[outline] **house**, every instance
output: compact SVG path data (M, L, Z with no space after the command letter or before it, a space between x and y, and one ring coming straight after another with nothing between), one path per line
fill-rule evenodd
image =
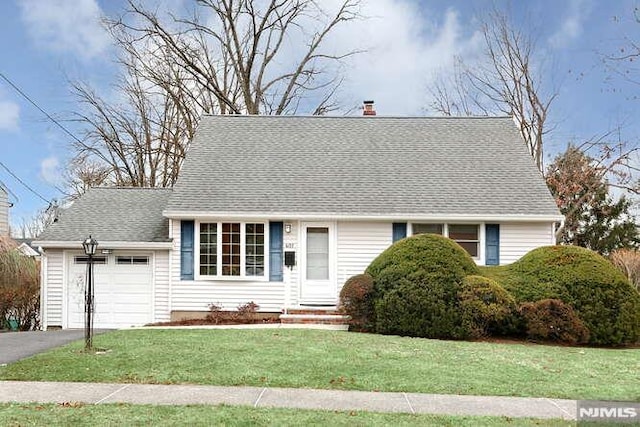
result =
M9 221L9 208L11 207L11 203L9 201L9 197L10 191L4 185L1 181L0 184L0 236L9 236L10 232Z
M43 322L45 327L82 328L83 293L87 259L80 243L91 234L99 243L95 269L95 327L120 327L178 319L206 311L212 302L228 311L252 300L264 311L279 312L297 308L334 306L343 283L351 276L362 272L373 259L396 240L415 233L427 232L445 234L462 245L479 265L509 264L536 247L554 244L554 223L563 220L511 117L458 118L206 116L202 119L174 189L92 188L61 215L33 244L43 248Z
M35 258L33 259L40 260L40 254L37 249L37 248L32 246L33 239L19 238L15 238L14 240L17 244L17 250L25 256Z

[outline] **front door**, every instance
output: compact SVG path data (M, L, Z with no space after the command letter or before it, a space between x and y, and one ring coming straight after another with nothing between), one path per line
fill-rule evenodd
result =
M335 235L334 226L329 223L302 223L302 230L302 278L300 303L305 304L335 304L337 299L335 281L335 264L334 257Z

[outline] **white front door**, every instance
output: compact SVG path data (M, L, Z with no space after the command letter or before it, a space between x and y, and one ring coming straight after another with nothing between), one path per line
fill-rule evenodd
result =
M301 232L302 251L301 258L301 268L302 278L300 303L305 304L335 304L337 300L335 265L335 226L331 223L302 223Z

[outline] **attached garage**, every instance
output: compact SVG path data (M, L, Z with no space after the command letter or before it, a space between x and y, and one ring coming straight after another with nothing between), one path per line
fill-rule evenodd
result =
M119 328L143 325L153 321L153 252L117 252L112 254L98 255L94 257L94 328ZM84 328L85 293L87 264L87 257L81 253L69 253L67 259L68 264L67 295L67 328Z

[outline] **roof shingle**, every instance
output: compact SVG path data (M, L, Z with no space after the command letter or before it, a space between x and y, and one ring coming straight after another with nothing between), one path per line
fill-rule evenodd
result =
M451 118L228 116L204 116L200 124L165 212L169 217L184 212L219 214L266 214L273 213L369 216L400 215L488 215L559 216L559 212L512 119L508 117Z
M92 188L65 210L61 211L57 222L53 223L38 237L36 241L73 241L82 242L91 234L97 241L128 242L167 242L169 234L168 229L168 219L162 216L162 212L166 205L171 193L170 189L130 188Z

